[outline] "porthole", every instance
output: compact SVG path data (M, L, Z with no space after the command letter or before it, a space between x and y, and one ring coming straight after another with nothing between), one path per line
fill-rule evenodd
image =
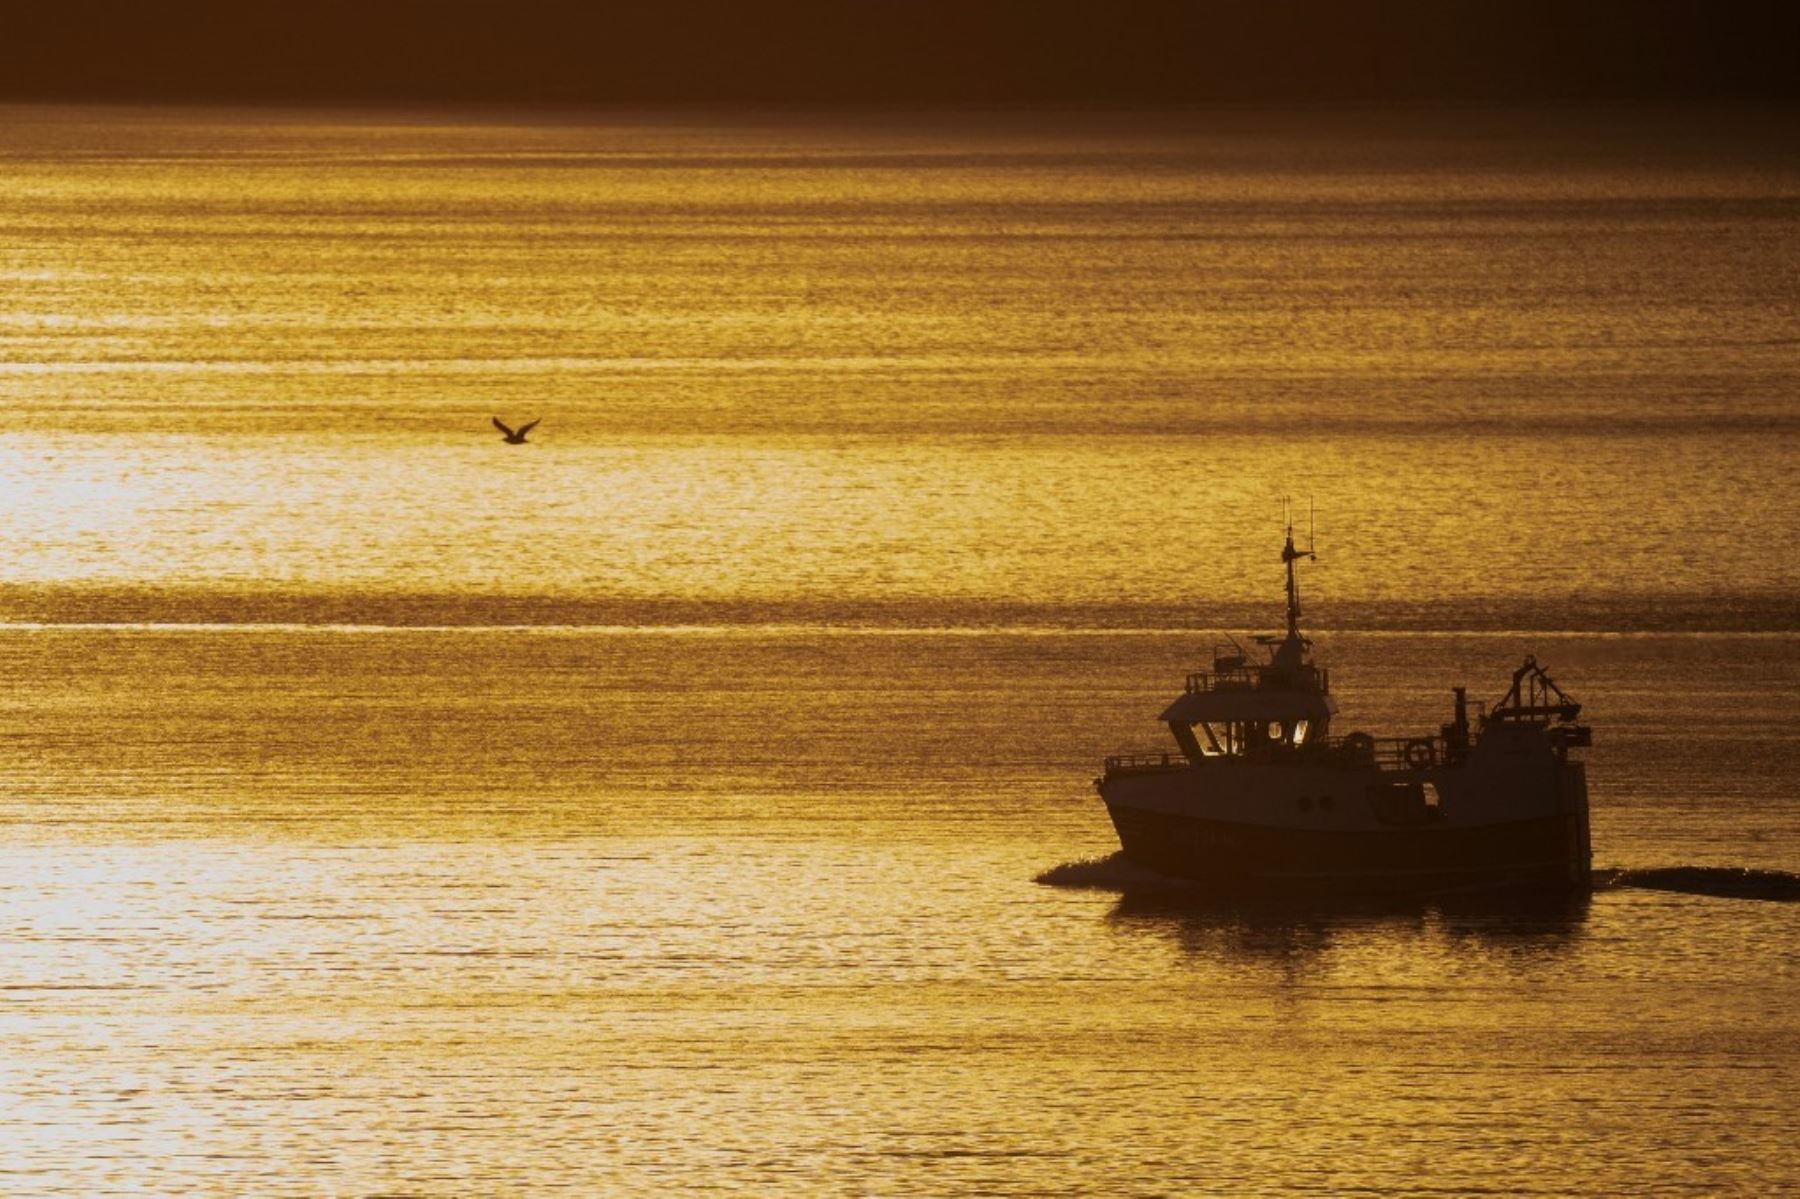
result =
M1299 810L1303 812L1310 811L1312 806L1312 799L1307 796L1300 796L1297 801Z
M1325 795L1318 798L1318 804L1321 810L1328 811L1332 809L1333 803L1333 797L1329 795Z

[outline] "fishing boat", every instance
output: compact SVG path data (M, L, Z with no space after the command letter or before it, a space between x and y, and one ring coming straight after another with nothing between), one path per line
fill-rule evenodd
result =
M1530 655L1513 674L1510 691L1471 722L1466 687L1455 687L1452 718L1433 733L1381 739L1362 732L1333 735L1336 705L1327 671L1313 663L1311 641L1302 634L1296 562L1316 555L1296 549L1290 521L1282 556L1286 569L1286 634L1255 638L1268 657L1259 663L1235 642L1214 652L1211 670L1188 674L1184 689L1160 715L1176 743L1170 752L1110 756L1095 784L1117 831L1125 858L1159 873L1234 892L1315 893L1423 893L1507 886L1580 889L1590 885L1591 854L1585 765L1570 753L1591 744L1591 729L1578 721L1581 709Z

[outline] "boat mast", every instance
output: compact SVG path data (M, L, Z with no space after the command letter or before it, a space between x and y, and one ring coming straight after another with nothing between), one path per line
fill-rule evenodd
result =
M1312 559L1316 557L1312 550L1298 551L1294 544L1291 511L1287 519L1286 539L1282 554L1286 569L1287 637L1289 641L1303 641L1299 629L1300 599L1294 566L1296 560L1302 558Z

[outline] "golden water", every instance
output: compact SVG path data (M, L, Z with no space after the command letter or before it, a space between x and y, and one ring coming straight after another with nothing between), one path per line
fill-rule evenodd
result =
M1088 782L1106 752L1159 742L1153 713L1221 635L1278 620L1280 496L1316 498L1321 558L1303 580L1347 727L1394 733L1443 721L1451 683L1490 697L1528 651L1588 704L1598 864L1800 869L1792 793L1795 594L1800 168L1790 135L1755 114L870 118L611 118L6 109L0 132L0 386L15 417L0 439L0 663L8 681L0 734L0 1191L20 1194L747 1193L1774 1194L1800 1187L1788 1142L1797 1082L1793 905L1617 888L1575 904L1254 912L1118 889L1040 886L1039 872L1114 848ZM488 417L545 418L529 447L502 446Z

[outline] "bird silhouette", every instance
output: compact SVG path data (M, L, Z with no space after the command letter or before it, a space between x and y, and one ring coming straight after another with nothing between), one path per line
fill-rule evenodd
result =
M527 436L537 425L542 418L535 419L515 431L496 417L491 419L494 426L503 434L504 440L507 444L518 445L527 443Z

